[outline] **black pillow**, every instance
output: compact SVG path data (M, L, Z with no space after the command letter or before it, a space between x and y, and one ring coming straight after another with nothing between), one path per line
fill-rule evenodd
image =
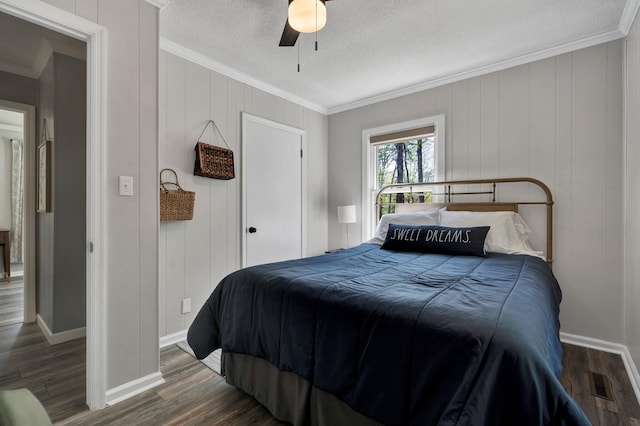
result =
M438 226L414 226L390 224L382 249L401 251L410 251L428 253L438 253L456 255L464 255L485 256L484 242L490 226L472 227L462 227L454 228Z

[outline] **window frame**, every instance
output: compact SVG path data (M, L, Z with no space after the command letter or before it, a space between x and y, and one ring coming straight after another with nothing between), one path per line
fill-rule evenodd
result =
M443 181L445 172L445 114L432 116L363 130L362 135L362 229L362 241L366 241L373 237L375 220L375 196L378 191L376 187L375 162L377 162L375 155L375 145L370 141L372 137L391 133L411 130L434 125L434 152L435 168L434 173L436 181Z

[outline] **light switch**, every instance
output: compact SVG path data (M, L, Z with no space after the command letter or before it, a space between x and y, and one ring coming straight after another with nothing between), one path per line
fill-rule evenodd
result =
M133 177L129 176L119 176L119 195L122 196L133 196Z

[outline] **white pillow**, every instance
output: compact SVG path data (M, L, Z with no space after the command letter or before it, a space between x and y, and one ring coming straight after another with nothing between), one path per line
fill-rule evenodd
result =
M385 240L388 229L389 223L392 223L402 225L414 225L418 226L423 225L437 225L440 209L436 208L410 213L400 213L386 214L382 216L379 222L373 238L366 243L383 244Z
M506 211L492 212L452 211L441 209L439 217L439 226L455 227L490 226L490 229L485 240L485 251L490 252L512 254L525 254L543 258L544 259L543 253L538 251L533 250L528 241L531 234L530 228L518 213Z

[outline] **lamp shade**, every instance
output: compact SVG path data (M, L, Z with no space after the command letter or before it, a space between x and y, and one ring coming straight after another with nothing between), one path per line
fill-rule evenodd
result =
M355 205L347 205L345 206L338 206L338 223L356 223L356 209Z
M289 4L288 11L288 21L290 26L297 31L303 33L310 33L318 31L326 25L326 6L321 0L294 0Z

